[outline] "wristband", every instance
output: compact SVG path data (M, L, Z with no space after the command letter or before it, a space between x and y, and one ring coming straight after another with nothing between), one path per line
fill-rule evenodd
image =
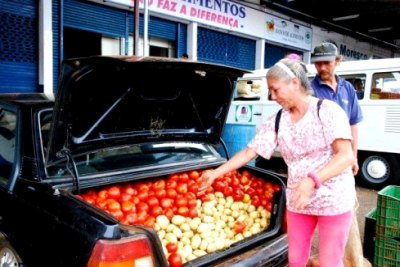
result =
M318 189L321 187L321 183L319 179L318 178L315 173L311 172L307 174L307 176L312 179L315 185L315 188Z

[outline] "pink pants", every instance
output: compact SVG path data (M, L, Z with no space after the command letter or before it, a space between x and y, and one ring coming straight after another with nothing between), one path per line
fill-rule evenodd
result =
M317 223L319 227L319 267L343 267L343 262L344 252L352 220L352 210L343 214L332 216L318 216L301 214L287 211L287 217L289 252L289 267L302 267L306 265L310 256L313 236Z

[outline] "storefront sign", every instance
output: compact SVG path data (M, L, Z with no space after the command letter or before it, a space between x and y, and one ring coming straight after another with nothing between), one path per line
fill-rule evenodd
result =
M148 0L148 5L149 11L195 22L257 37L309 51L311 50L311 41L312 29L277 17L272 16L258 10L227 0ZM125 8L132 8L135 0L88 0L98 2L105 2L118 5ZM140 0L140 8L144 9L144 0Z

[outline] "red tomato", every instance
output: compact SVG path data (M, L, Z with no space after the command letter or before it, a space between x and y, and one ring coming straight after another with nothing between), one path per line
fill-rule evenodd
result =
M121 206L119 202L113 199L108 199L107 202L107 210L111 212L112 211L120 210Z
M83 195L82 198L87 202L90 204L94 205L96 201L95 197L90 195Z
M107 209L107 201L106 199L98 198L96 201L96 206L103 210Z
M117 199L119 199L121 194L120 188L117 186L111 186L108 190L108 198Z
M200 176L198 171L191 171L189 174L190 179L195 180L197 180L199 177Z
M137 219L138 217L136 213L135 212L131 212L131 213L126 214L125 219L125 223L130 225L135 224L137 223Z
M145 211L146 213L148 212L150 208L148 204L145 202L141 202L137 204L136 207L138 211Z
M161 179L157 180L152 184L152 189L158 190L159 189L164 189L165 187L165 181Z
M127 184L127 185L123 187L122 192L130 195L135 195L137 192L137 190L133 188L134 187L130 184Z
M137 196L140 200L141 201L146 201L148 197L148 195L149 195L147 190L140 190L137 195Z
M183 207L187 206L188 202L186 198L182 197L177 197L175 201L175 205L179 207Z
M240 221L235 221L233 228L234 232L237 233L243 233L246 227L246 224L244 222Z
M188 188L186 183L178 183L176 190L178 193L182 194L186 194L188 192Z
M148 216L145 220L143 224L146 226L153 228L154 228L155 222L156 221L154 217L152 216Z
M198 217L198 211L196 207L193 207L189 208L189 211L188 216L192 218Z
M175 180L168 180L166 183L166 184L165 188L168 189L176 189L177 185L177 181Z
M173 175L169 175L167 180L174 181L178 181L179 176L177 175L179 174L171 174Z
M146 211L142 210L138 210L137 214L136 223L139 224L143 224L148 215Z
M99 198L106 199L108 198L108 191L104 189L103 189L99 191L97 195L98 195Z
M250 181L248 177L244 175L243 174L240 178L240 182L242 185L246 185L249 184Z
M193 193L196 194L198 193L199 187L199 186L198 182L197 182L193 180L192 180L188 182L188 191Z
M159 199L165 198L167 195L166 190L164 189L157 189L155 192L155 196Z
M159 205L159 201L157 197L155 196L149 196L146 202L150 207L157 206Z
M282 188L278 185L274 184L273 187L274 192L279 192L281 189Z
M178 182L179 183L188 183L189 179L190 179L188 174L186 173L182 173L179 175Z
M171 267L181 267L183 265L182 258L178 253L174 253L170 254L168 258L168 262L170 266Z
M123 201L121 205L121 210L125 213L131 212L136 210L134 210L135 207L133 203L129 201Z
M266 206L265 207L267 211L271 212L272 210L272 206L273 208L272 202L268 202Z
M137 196L133 196L131 200L136 206L140 201L141 203L141 201Z
M184 216L188 216L189 214L189 208L185 206L182 206L178 208L177 213L180 215Z
M184 197L188 199L196 199L196 194L192 192L189 192L185 194Z
M150 210L150 215L154 217L156 217L162 214L163 212L163 208L159 206L153 206Z
M120 200L119 198L120 202L129 201L132 199L133 195L129 194L125 192L123 192L122 194L121 192Z
M194 207L198 206L197 205L197 200L195 199L190 198L188 199L187 200L187 205L189 208Z
M178 247L176 243L175 243L170 242L166 244L166 248L168 252L172 254L173 253L177 252Z
M171 208L173 204L173 200L169 198L164 198L160 200L160 206L164 208Z
M168 198L175 199L177 197L177 193L175 189L171 188L170 188L166 190L166 194Z
M235 201L242 201L244 197L244 193L243 190L239 189L234 189L232 193L232 196Z
M175 214L172 209L173 208L165 208L163 214L164 212L165 217L166 215L168 219L171 220L172 218Z
M232 196L233 192L233 188L229 186L227 186L225 187L223 192L225 196Z
M116 218L120 221L122 221L124 219L124 215L122 211L120 210L113 210L115 211L110 211L110 214Z
M246 191L247 194L251 197L257 194L256 190L252 187L249 187Z

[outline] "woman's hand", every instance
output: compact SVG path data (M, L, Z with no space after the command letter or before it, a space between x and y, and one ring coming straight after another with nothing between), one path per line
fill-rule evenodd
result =
M315 189L315 185L313 180L308 177L295 184L286 186L290 189L293 190L292 199L288 200L292 202L293 202L297 210L298 209L303 209L309 204L311 196Z
M199 178L200 183L199 184L199 189L198 194L199 196L203 195L206 191L212 184L215 178L213 176L213 171L211 170L205 170Z

